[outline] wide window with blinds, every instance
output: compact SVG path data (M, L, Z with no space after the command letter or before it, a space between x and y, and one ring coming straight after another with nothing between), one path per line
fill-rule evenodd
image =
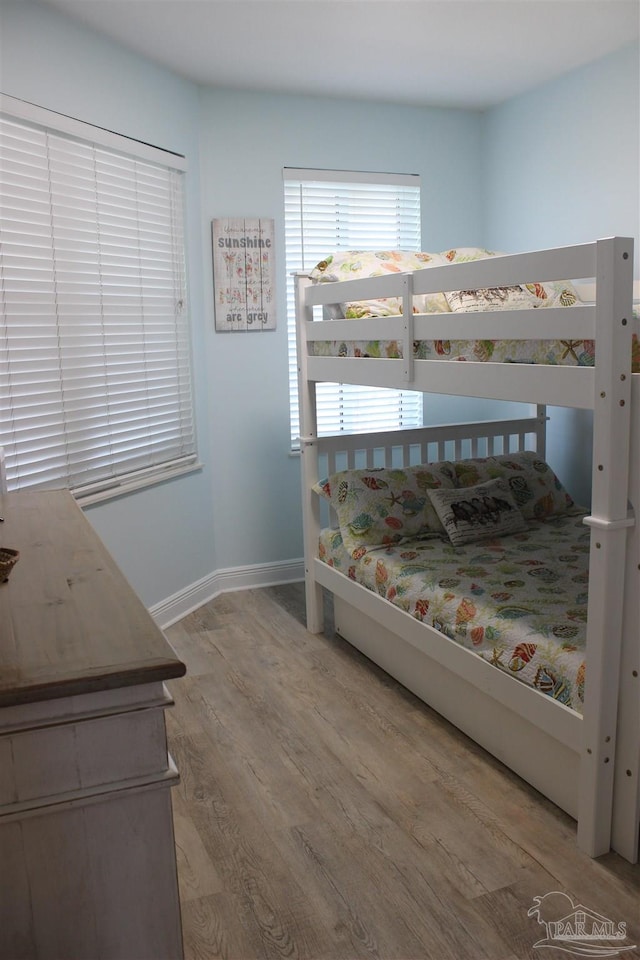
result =
M284 168L284 179L289 371L292 448L299 448L299 420L293 272L309 270L335 250L397 250L416 251L421 249L420 196L419 176L374 174L339 171L320 171ZM321 435L372 429L391 429L422 424L422 395L412 391L320 383L316 390L318 429Z
M83 503L141 486L193 468L196 458L186 286L183 216L183 158L3 96L0 102L0 293L2 308L0 335L0 446L4 447L9 489L69 487Z

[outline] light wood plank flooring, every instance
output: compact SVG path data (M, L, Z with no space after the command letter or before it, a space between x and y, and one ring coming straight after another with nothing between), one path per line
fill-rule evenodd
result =
M640 944L640 871L612 853L593 862L575 848L575 823L334 634L330 623L324 635L314 636L305 631L303 585L225 594L167 630L168 639L187 666L188 676L168 684L177 704L167 715L170 748L183 778L173 794L186 958L190 960L286 958L305 960L519 960L572 956L556 949L533 947L546 936L544 927L527 914L534 897L560 890L592 911L627 925L628 944ZM627 949L620 957L640 957L637 949Z

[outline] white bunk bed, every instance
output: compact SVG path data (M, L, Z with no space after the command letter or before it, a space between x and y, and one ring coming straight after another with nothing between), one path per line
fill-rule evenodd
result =
M640 374L631 374L633 240L610 238L592 243L336 283L312 283L308 277L298 277L296 294L307 609L307 627L312 633L323 630L323 587L334 595L336 631L577 820L577 843L593 858L614 849L630 862L637 862L640 812L640 535L635 520L640 510ZM594 424L591 515L584 519L590 528L586 687L583 715L535 689L528 687L318 558L318 542L325 521L314 485L337 468L416 463L530 449L545 457L545 404L593 410ZM523 401L536 405L534 416L522 420L420 428L403 432L317 437L315 387L320 381L403 388L429 393ZM542 280L594 280L595 302L566 309L521 309L474 313L413 314L413 296L521 284ZM467 338L483 339L595 340L595 365L571 366L413 359L413 341ZM372 338L401 341L403 348L400 359L314 355L314 341L357 340ZM400 296L402 316L325 320L327 305Z

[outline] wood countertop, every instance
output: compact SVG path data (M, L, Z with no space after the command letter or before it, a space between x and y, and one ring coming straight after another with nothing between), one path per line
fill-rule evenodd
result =
M0 583L0 707L172 679L183 675L187 670L124 577L69 492L62 491L0 493L0 546L20 550L20 558L6 583Z

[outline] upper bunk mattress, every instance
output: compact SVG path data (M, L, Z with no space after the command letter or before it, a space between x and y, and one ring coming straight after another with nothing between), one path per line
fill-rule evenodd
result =
M450 340L414 340L413 358L419 360L447 360L579 366L593 366L595 361L595 342L591 340L521 340L454 339ZM414 300L414 313L470 313L469 323L473 324L473 313L498 309L570 307L581 302L575 286L569 280L532 283L509 287L418 296ZM439 254L420 253L343 251L320 262L310 273L312 281L321 283L378 276L498 256L493 252L478 248L462 248ZM348 340L344 339L315 341L308 345L313 356L388 359L402 359L402 340ZM329 310L329 317L361 318L373 316L395 316L401 314L401 301L397 298L340 304ZM632 372L640 374L640 316L634 310L632 346Z

